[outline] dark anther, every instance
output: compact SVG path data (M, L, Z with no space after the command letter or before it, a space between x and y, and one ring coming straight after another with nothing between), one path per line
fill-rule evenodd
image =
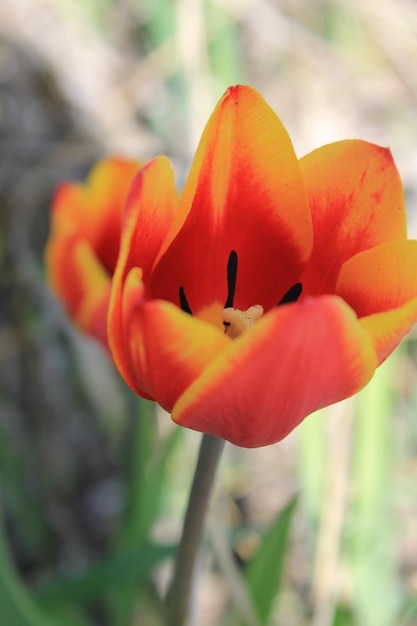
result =
M185 295L184 289L181 285L179 288L179 292L180 308L185 312L191 315L192 315L192 312L187 299Z
M225 308L233 307L234 298L235 294L236 282L237 275L238 261L237 253L233 250L232 250L229 256L227 267L227 285L228 289L227 298L225 304Z
M233 307L235 293L237 273L238 263L238 259L237 254L233 249L229 256L227 267L227 286L228 290L227 297L225 304L225 308ZM230 322L223 321L225 328L225 334L230 324Z
M298 282L293 285L285 294L281 300L279 301L278 306L289 303L296 302L300 296L302 292L302 286L301 282Z

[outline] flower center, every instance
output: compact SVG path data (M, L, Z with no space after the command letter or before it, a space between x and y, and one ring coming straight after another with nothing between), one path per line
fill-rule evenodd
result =
M229 337L233 339L239 336L243 332L252 326L263 314L264 310L261 305L253 305L245 311L231 307L225 308L222 313L223 324L225 325L225 332Z
M234 302L236 287L238 264L238 257L236 251L232 250L229 256L227 266L227 297L222 311L221 307L221 303L216 303L215 310L216 315L214 320L212 310L209 318L205 317L201 318L218 326L220 311L222 320L224 327L224 333L233 339L237 337L254 324L264 314L264 308L259 304L252 305L245 311L238 309L233 306ZM302 284L299 282L292 285L276 305L279 306L290 303L296 302L302 293ZM188 314L193 315L192 310L186 296L184 286L179 286L179 300L180 308Z

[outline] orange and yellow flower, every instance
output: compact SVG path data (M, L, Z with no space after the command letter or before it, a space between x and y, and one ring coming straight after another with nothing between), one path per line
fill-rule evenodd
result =
M127 193L134 177L141 165L137 162L119 158L102 160L91 171L85 186L77 183L65 183L58 187L54 196L51 213L51 233L46 250L46 264L48 277L52 288L62 301L68 314L80 329L100 340L103 344L107 346L107 315L111 281L115 268L119 250L122 214Z
M236 444L249 447L262 446L281 440L311 412L354 394L370 380L377 366L389 355L417 319L417 242L407 240L402 184L389 150L363 141L343 141L322 147L298 161L284 126L259 94L251 88L239 86L228 89L207 124L182 194L178 197L169 160L161 156L147 163L134 179L124 214L120 252L114 276L109 311L108 339L115 363L126 382L138 395L158 401L177 424L224 438Z

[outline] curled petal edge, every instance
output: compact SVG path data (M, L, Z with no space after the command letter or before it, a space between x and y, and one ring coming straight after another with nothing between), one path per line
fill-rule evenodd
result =
M378 357L378 366L388 357L410 331L417 320L417 297L402 306L392 310L363 317L359 320L362 327L367 332L371 339Z

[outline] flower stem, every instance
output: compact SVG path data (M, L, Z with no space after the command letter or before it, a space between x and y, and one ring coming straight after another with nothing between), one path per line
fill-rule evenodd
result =
M190 493L180 541L177 552L172 581L167 597L167 626L183 626L187 623L190 601L190 594L195 562L202 539L206 514L213 483L216 471L224 445L224 440L204 433L201 442L197 464Z

